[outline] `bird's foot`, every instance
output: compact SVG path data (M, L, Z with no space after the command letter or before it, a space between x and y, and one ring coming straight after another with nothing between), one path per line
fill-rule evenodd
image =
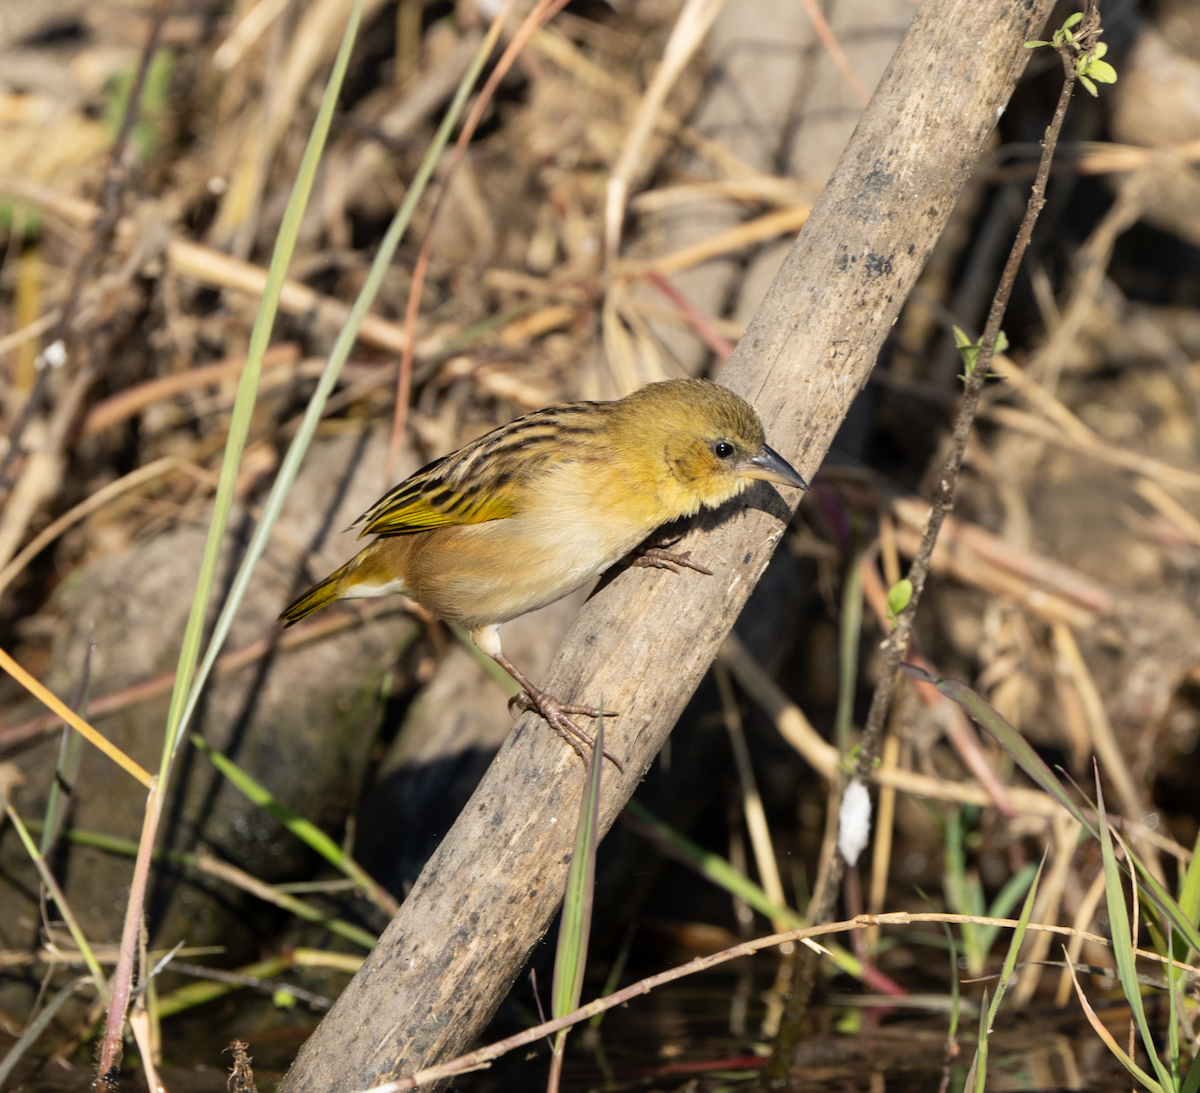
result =
M627 555L623 560L634 566L666 569L679 574L682 568L688 568L705 575L713 575L710 569L690 560L691 551L675 552L667 550L661 545L644 544Z
M536 688L526 687L508 701L510 712L516 710L537 712L561 738L569 744L580 758L586 762L588 757L585 748L595 749L595 739L574 723L568 715L578 715L592 718L618 716L615 711L602 710L592 706L564 703L553 696ZM605 748L602 755L608 759L623 773L623 765Z

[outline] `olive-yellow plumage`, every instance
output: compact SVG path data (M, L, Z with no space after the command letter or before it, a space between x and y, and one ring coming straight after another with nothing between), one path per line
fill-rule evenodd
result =
M518 703L538 710L562 736L584 737L564 713L596 714L589 707L567 706L538 690L504 657L497 632L502 623L561 598L630 553L661 525L723 503L759 479L805 488L804 480L764 442L764 430L752 407L728 390L705 380L677 380L653 384L619 401L570 403L533 413L493 431L426 467L390 491L355 523L376 540L288 607L280 618L289 626L338 598L374 597L402 591L437 616L466 626L478 646L502 664L525 690ZM669 564L684 558L651 549L649 565Z

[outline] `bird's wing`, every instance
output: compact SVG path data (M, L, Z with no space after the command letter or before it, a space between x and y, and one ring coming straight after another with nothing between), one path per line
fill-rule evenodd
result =
M512 516L516 510L510 484L486 482L484 475L463 484L452 483L449 462L457 461L462 452L430 464L391 490L356 521L354 526L362 525L360 538L369 535L403 535L450 525L476 524Z
M609 403L572 403L537 411L486 434L452 454L426 466L385 495L353 525L363 524L361 535L401 535L451 525L477 524L517 515L532 482L557 461L579 459L586 453L604 449L597 439L607 426Z

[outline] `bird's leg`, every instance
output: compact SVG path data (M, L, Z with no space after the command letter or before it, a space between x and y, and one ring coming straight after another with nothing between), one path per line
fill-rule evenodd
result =
M572 714L595 718L600 716L615 717L617 713L590 706L565 703L537 687L501 652L492 652L493 659L522 687L522 691L509 700L510 711L515 707L525 711L536 711L575 751L586 762L587 756L583 747L595 748L595 740L566 716ZM606 748L603 753L623 774L623 765Z
M624 557L622 561L632 566L667 569L676 573L681 573L681 567L688 568L705 575L713 575L711 570L690 560L691 551L678 553L663 549L677 542L681 536L665 536L657 535L648 539Z

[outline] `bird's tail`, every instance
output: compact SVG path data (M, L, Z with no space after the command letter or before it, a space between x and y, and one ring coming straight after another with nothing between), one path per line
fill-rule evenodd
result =
M279 621L283 622L285 627L289 627L326 606L341 596L340 584L346 568L343 566L307 591L286 608L279 617Z

